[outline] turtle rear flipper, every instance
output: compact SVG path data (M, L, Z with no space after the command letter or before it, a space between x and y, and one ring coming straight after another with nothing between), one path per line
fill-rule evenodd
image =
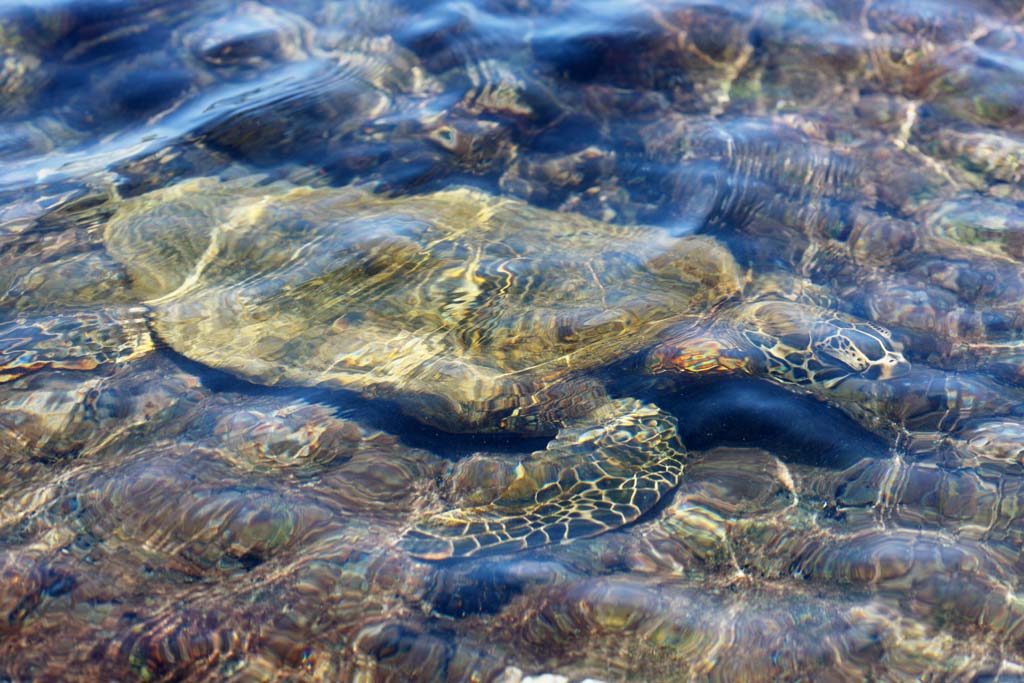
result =
M145 308L134 306L101 310L75 311L20 317L0 322L0 383L9 382L34 371L46 369L91 370L106 364L124 362L148 353L155 347L147 325Z
M461 508L433 515L417 523L402 539L403 546L413 555L422 559L435 560L501 553L566 542L616 529L639 518L679 483L686 452L678 438L675 419L654 406L634 400L616 400L604 405L586 423L562 430L544 451L535 452L515 469L516 477L496 501L485 506Z

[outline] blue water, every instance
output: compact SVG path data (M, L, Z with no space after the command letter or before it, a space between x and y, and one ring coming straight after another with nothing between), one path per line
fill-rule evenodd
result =
M1020 601L1024 520L1024 10L1020 0L585 1L545 0L266 2L2 1L0 20L0 681L75 681L1024 681L1024 602ZM682 475L630 516L587 538L566 531L461 558L458 542L435 558L407 540L447 513L522 518L543 485L570 474L554 434L604 428L602 409L645 401L678 433ZM736 289L698 311L707 321L662 319L680 278L664 269L679 245L712 238L735 266ZM400 213L403 198L471 187L480 224L455 239L450 274L421 289L418 269L447 248L424 238L431 216ZM245 222L298 188L328 203L353 191L378 208L349 223L298 204L287 226ZM420 317L446 330L442 369L416 388L373 344L424 336L396 357L410 362L434 342ZM597 464L643 474L655 447L631 461L616 448L587 450L589 436L572 452L586 482ZM287 297L328 290L313 319L288 342L260 329L303 309ZM344 348L352 366L383 379L313 377L318 348ZM219 199L172 203L173 187L201 178L242 188ZM492 196L530 218L519 234L484 227ZM754 314L776 301L799 322L781 332ZM683 316L726 275L704 276L679 307ZM135 242L110 237L134 210L143 215ZM770 359L807 352L827 367L791 366ZM566 355L537 357L534 343L551 338ZM212 272L228 285L184 296ZM512 376L507 394L487 393L494 374ZM695 361L695 335L718 344ZM894 370L874 363L884 350L900 360ZM176 334L171 317L184 316L193 336ZM649 336L619 342L620 329ZM344 270L348 289L328 289Z

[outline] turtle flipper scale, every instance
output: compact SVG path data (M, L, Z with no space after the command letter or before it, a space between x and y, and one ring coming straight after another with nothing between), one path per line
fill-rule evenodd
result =
M533 454L517 468L518 475L503 494L488 505L455 509L427 517L416 524L402 539L402 545L414 556L431 561L517 551L592 536L624 526L642 516L679 483L686 455L678 438L675 419L655 407L632 400L611 401L587 424L562 430L546 449ZM532 483L538 475L551 474L553 462L558 464L557 475L539 486Z

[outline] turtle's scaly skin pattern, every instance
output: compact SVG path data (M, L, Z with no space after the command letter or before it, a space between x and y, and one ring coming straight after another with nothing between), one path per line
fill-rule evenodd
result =
M675 420L655 407L627 399L600 408L600 425L563 429L544 451L534 453L516 466L515 477L506 491L485 507L457 509L427 517L403 538L403 545L414 556L432 560L507 552L597 535L635 521L679 483L686 454L677 434Z
M653 372L674 371L696 374L739 372L767 376L777 381L807 386L813 391L823 392L831 389L847 378L857 376L872 380L885 380L905 374L909 368L900 345L892 340L891 333L883 327L814 305L774 300L738 304L722 310L707 326L684 324L666 332L664 341L651 351L649 363Z

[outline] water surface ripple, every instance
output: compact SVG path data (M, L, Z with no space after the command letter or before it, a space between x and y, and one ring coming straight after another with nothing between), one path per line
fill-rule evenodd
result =
M494 683L624 681L1021 683L1024 676L1024 12L1021 0L633 0L199 0L4 0L0 17L0 681L488 681Z

